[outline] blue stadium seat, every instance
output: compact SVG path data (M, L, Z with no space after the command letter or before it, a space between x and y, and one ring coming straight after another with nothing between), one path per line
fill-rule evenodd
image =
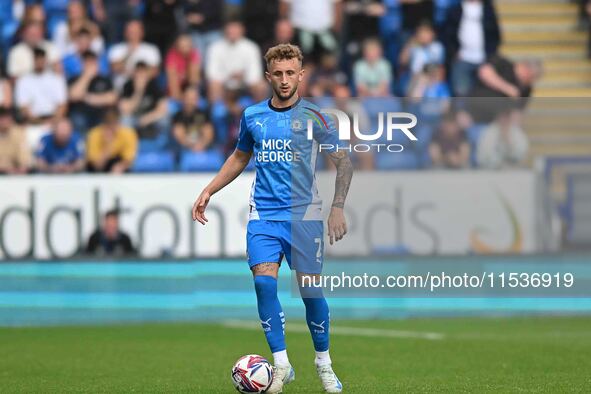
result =
M169 137L168 133L163 132L154 139L139 139L139 152L144 153L161 152L165 150L169 145Z
M186 151L181 154L180 165L180 171L185 172L199 172L216 171L220 169L224 162L223 156L220 152L213 150L209 151L203 152L196 152Z
M399 153L389 153L387 152L378 154L376 157L376 168L379 170L414 170L420 168L420 164L417 155L413 152L408 152L404 151Z
M134 162L132 169L133 172L141 172L145 173L154 172L171 172L175 170L174 155L169 152L150 152L146 153L139 153Z

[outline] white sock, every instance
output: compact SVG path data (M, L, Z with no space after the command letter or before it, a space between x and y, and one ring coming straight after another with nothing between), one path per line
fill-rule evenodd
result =
M330 365L331 363L331 359L329 354L329 350L321 352L317 351L316 350L315 364L318 365Z
M277 366L289 366L290 364L286 350L281 350L283 351L275 352L273 353L274 365Z

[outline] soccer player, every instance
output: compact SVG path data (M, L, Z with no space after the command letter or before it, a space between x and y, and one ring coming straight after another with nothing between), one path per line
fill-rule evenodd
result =
M342 239L347 230L343 209L353 173L352 164L345 150L338 150L338 136L331 123L319 111L317 107L299 97L297 91L304 74L302 67L302 54L298 46L282 44L268 50L265 56L267 68L266 77L273 90L272 98L247 108L242 116L237 147L216 176L205 188L195 202L192 211L193 219L203 224L207 222L205 211L211 196L233 181L245 169L253 153L256 172L250 195L250 215L247 230L247 250L249 266L253 274L260 320L274 359L274 379L266 393L281 393L284 385L294 380L295 373L288 359L284 330L285 320L277 293L277 277L281 261L284 255L291 269L296 271L300 284L305 275L313 278L321 274L323 259L323 238L322 203L318 195L314 173L319 146L328 152L337 169L334 197L328 221L328 236L331 244ZM306 318L316 353L315 362L318 374L327 393L342 392L342 385L332 369L329 353L329 310L320 288L307 287L308 292L299 285L306 311Z

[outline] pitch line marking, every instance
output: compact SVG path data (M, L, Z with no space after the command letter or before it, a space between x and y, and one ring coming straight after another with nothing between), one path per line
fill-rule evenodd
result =
M330 328L331 334L338 335L360 336L367 337L378 337L405 338L434 340L441 340L445 338L445 334L432 332L423 332L373 328L353 327L346 327L339 326ZM222 322L223 327L253 330L261 330L260 323L248 321L236 320L229 320ZM292 332L305 333L309 332L308 325L296 323L289 323L287 330Z

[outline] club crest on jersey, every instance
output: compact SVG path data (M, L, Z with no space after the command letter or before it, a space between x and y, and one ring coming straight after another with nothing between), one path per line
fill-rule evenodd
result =
M304 125L301 119L293 119L291 125L292 131L296 132L303 131L304 131Z

